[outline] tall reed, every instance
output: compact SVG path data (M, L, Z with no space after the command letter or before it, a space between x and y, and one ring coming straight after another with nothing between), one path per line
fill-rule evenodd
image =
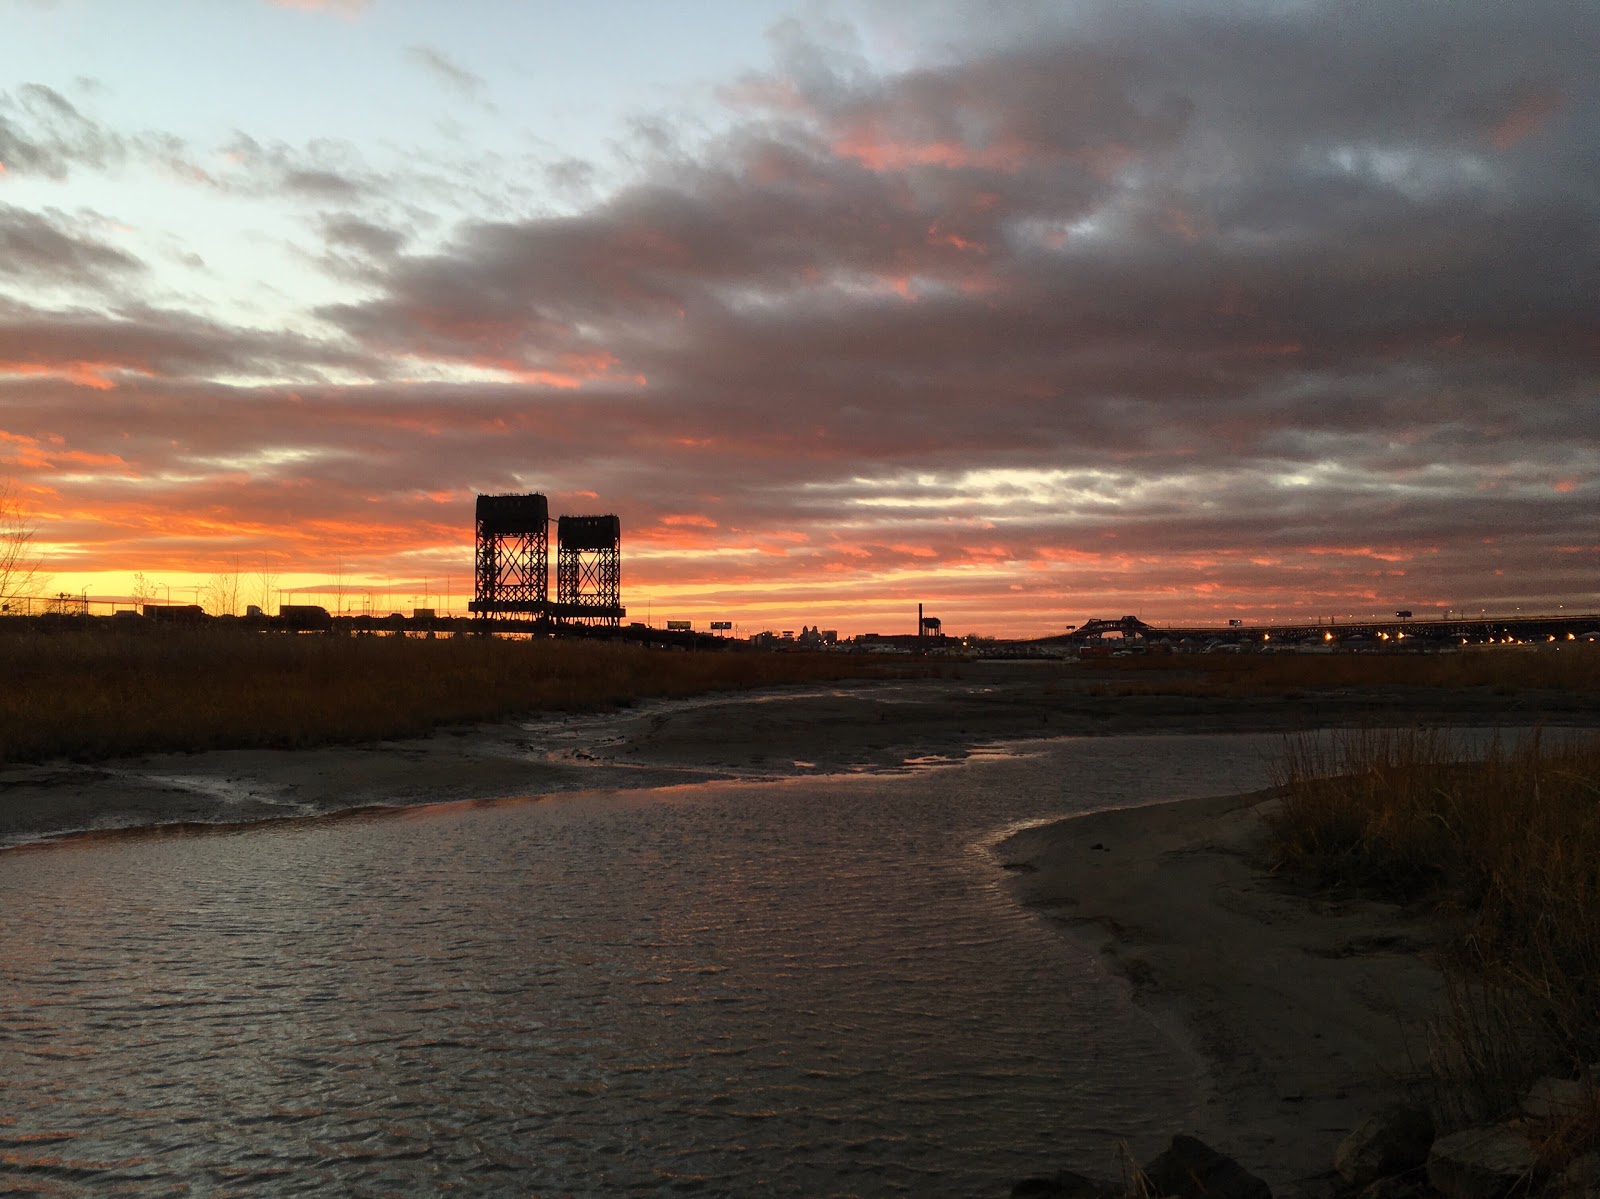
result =
M501 719L536 711L588 709L709 691L824 681L915 669L863 657L796 653L679 653L591 641L265 635L229 631L175 630L0 635L0 762L98 758L140 752L236 747L289 746L415 735L446 724Z
M1516 691L1541 691L1588 695L1600 693L1600 644L1556 642L1535 646L1486 646L1445 653L1334 653L1159 654L1083 661L1081 668L1114 689L1129 693L1225 696L1289 690L1308 690L1343 687L1379 687L1466 690L1481 689L1500 694Z
M1302 737L1289 743L1276 769L1284 798L1268 824L1278 866L1327 885L1348 885L1391 899L1428 903L1457 930L1449 958L1452 1004L1435 1044L1439 1069L1470 1090L1481 1112L1503 1104L1540 1071L1575 1072L1600 1059L1600 737L1536 735L1511 745L1496 738L1486 749L1467 755L1439 732L1364 732Z

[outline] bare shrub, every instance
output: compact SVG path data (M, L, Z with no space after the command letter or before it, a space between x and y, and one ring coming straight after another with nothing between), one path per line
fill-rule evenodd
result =
M15 601L36 595L48 582L40 573L41 562L33 550L34 530L10 484L0 485L0 607L9 610Z

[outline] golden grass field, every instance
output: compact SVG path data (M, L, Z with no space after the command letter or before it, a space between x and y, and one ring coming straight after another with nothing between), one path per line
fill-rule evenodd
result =
M111 631L0 634L0 762L103 758L143 752L307 745L419 735L444 725L503 719L536 712L586 710L714 691L907 673L915 667L856 656L791 653L681 653L591 641L254 635L225 630L167 629L135 634Z
M1222 696L1336 688L1406 687L1465 690L1483 688L1504 694L1516 691L1555 691L1584 694L1600 694L1600 646L1583 642L1556 642L1542 645L1472 647L1449 653L1395 653L1143 655L1125 658L1086 660L1079 668L1105 686L1107 694L1178 694Z

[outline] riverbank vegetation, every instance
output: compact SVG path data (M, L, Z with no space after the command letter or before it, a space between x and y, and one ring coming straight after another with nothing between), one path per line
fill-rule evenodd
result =
M420 735L440 726L511 718L536 712L588 710L706 692L912 673L919 666L863 657L799 653L671 652L590 640L243 635L230 631L171 629L154 636L64 632L46 635L0 633L0 762L97 759L144 752L310 745Z
M1459 691L1480 689L1504 696L1519 692L1554 692L1581 695L1600 695L1600 644L1578 641L1516 646L1477 646L1446 652L1239 653L1170 655L1156 654L1084 661L1079 667L1109 694L1168 694L1214 697L1324 690L1330 688L1418 688Z
M1280 869L1324 887L1345 888L1399 902L1428 904L1452 930L1446 961L1450 1003L1433 1033L1430 1064L1445 1116L1460 1122L1502 1114L1543 1074L1587 1079L1592 1086L1600 1052L1600 737L1550 732L1512 745L1497 742L1470 761L1442 734L1418 731L1345 733L1294 741L1278 765L1284 799L1270 822L1271 845ZM1551 1135L1553 1150L1600 1143L1600 1102L1591 1102Z

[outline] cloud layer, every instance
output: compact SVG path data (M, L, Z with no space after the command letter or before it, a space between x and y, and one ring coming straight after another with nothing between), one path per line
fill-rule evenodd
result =
M339 299L309 303L294 332L235 327L145 296L151 269L83 215L0 204L8 299L0 307L0 458L33 498L64 561L130 571L209 570L230 555L415 578L468 573L473 492L544 489L560 511L615 510L624 520L626 593L699 619L879 627L922 597L957 631L1047 632L1092 615L1179 619L1593 602L1600 330L1600 86L1592 69L1600 19L1590 5L1111 6L891 75L788 30L770 69L725 82L726 119L710 139L648 138L629 182L582 206L492 213L438 229L417 194L341 152L237 141L238 175L303 197L306 261L346 287ZM42 85L0 110L0 156L10 177L116 170L129 154L183 156L151 134L108 132ZM453 89L481 93L481 77L443 53L413 47L411 59Z

